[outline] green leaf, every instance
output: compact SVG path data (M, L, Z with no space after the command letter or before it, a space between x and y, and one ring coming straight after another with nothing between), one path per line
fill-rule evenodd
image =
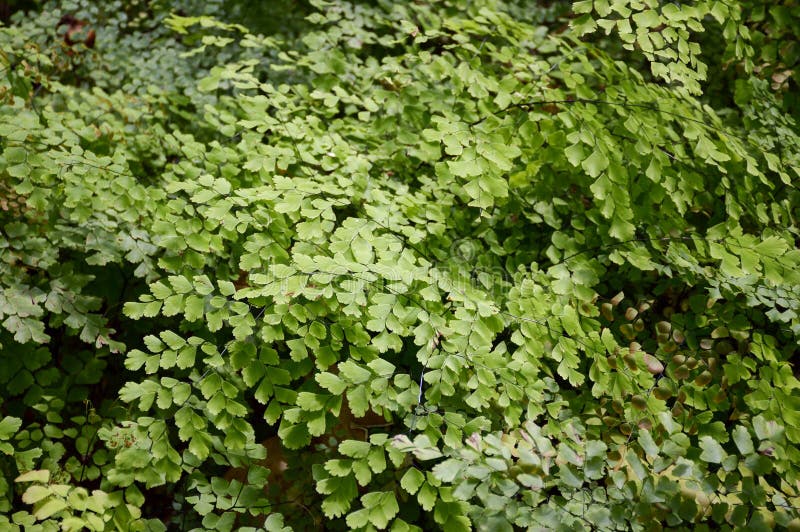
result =
M437 500L437 492L435 488L431 486L428 482L424 482L420 488L417 497L419 503L425 511L430 511L434 506Z
M354 458L366 458L370 450L371 446L369 442L364 442L356 440L345 440L339 444L339 452L346 456Z
M348 360L348 361L339 364L339 370L341 375L354 384L361 384L368 381L372 374L369 370L363 368L354 362Z
M371 448L367 458L367 461L370 468L374 473L379 473L383 472L386 468L387 464L384 450L380 447L376 446Z
M371 263L373 254L372 245L365 239L359 236L358 236L351 242L351 248L354 258L359 262L363 264L367 264Z
M490 161L502 171L506 171L511 170L513 166L512 161L521 154L520 150L514 146L509 144L495 143L479 143L477 147L477 152Z
M411 495L416 494L425 479L424 474L416 468L410 467L406 472L401 479L401 487Z
M434 465L433 472L436 478L446 483L452 483L461 471L463 467L463 463L459 460L453 459L452 458Z
M638 440L643 449L648 457L658 456L659 452L659 449L652 437L649 431L644 429L639 432Z
M335 395L339 395L343 393L347 386L345 382L336 375L327 372L317 373L315 377L316 381L324 388Z
M745 456L754 453L754 447L749 433L746 428L740 425L737 425L732 432L733 439L740 453Z
M5 416L0 422L0 440L7 440L17 432L21 426L22 422L19 418L9 416Z
M568 161L574 166L579 166L586 158L586 157L583 145L581 143L577 143L567 148L564 152L566 156Z
M700 448L703 450L699 458L705 462L714 463L721 463L722 461L727 455L719 443L710 436L704 436L699 439Z
M601 150L595 149L589 157L582 161L581 166L591 177L598 177L609 165L609 160Z
M661 20L659 16L657 11L653 9L648 9L638 13L634 14L632 18L634 22L638 27L642 27L646 28L655 27L661 24Z
M745 459L744 465L755 475L766 475L770 473L774 467L773 460L765 456L758 454L752 454Z
M27 504L34 504L52 494L52 489L46 486L38 485L33 485L28 487L22 496L22 501Z
M36 482L44 484L48 483L50 478L50 470L32 470L22 474L15 478L15 482Z
M38 520L43 520L48 518L61 511L66 509L68 505L64 500L54 498L46 502L37 509L36 510L33 515Z

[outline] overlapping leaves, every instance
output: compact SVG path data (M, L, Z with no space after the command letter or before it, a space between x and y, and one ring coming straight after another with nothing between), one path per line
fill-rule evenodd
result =
M249 34L248 28L197 17L168 19L181 36L208 33L193 56L233 48L197 87L210 97L187 124L164 119L189 113L167 94L141 97L154 129L144 150L114 145L71 108L48 108L40 118L25 101L8 105L1 169L27 207L25 223L9 227L8 277L18 260L46 272L3 296L4 327L21 343L46 343L43 307L99 348L111 344L112 329L97 315L99 298L81 293L90 278L55 266L59 257L38 240L46 237L85 255L88 264L132 263L148 287L124 303L125 315L149 326L140 343L124 354L127 383L118 391L128 413L103 423L76 421L92 435L79 454L86 461L98 439L105 447L103 494L40 478L21 497L33 510L17 524L47 519L94 524L94 514L137 522L140 489L164 489L194 526L217 530L250 525L313 527L328 519L353 529L589 527L620 528L697 523L755 527L795 520L798 382L792 370L798 324L796 225L797 137L792 119L781 120L779 150L769 135L754 139L683 89L666 86L617 59L614 52L513 18L497 2L365 6L319 2L301 41L290 50L282 40ZM718 2L658 10L647 4L589 2L573 25L609 27L609 12L624 45L642 48L658 75L698 93L704 72L688 31L702 31L705 4L719 18ZM21 393L44 378L49 355L14 362L10 389ZM764 87L754 80L737 96L749 119L766 130L775 100L751 101ZM101 95L54 84L52 94L102 103L108 98L132 113L121 94ZM158 170L138 182L131 173L144 168L148 154L158 154ZM125 120L108 111L108 131L125 130ZM40 209L61 220L52 227L37 218ZM50 452L46 465L59 468L58 452ZM142 132L123 136L132 146Z

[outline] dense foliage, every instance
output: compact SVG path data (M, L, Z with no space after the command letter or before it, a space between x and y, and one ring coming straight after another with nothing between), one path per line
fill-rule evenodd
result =
M795 0L659 2L655 0L510 1L358 2L115 1L97 2L30 2L0 28L0 530L343 529L442 530L733 528L800 528L800 382L796 375L800 321L800 140L797 68L800 7Z

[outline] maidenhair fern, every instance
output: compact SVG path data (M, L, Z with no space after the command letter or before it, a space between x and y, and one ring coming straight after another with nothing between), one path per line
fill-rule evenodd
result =
M86 3L75 15L97 28L96 48L65 47L48 33L51 14L16 13L14 25L1 28L0 139L2 246L0 250L0 506L2 527L79 530L236 529L642 529L685 526L766 528L797 525L800 384L793 371L800 320L800 286L797 214L800 149L793 101L762 76L763 41L752 42L752 3L576 2L573 16L537 4L452 1L435 4L315 2L306 19L283 27L242 15L246 2L182 3L181 11L134 4L120 17ZM721 27L726 66L704 60L711 32ZM133 71L142 50L175 70L171 79L151 70ZM154 27L141 30L141 14L153 11Z

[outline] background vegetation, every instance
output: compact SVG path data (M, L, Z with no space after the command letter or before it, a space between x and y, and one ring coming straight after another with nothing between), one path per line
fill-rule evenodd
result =
M794 0L660 2L653 0L371 2L85 0L0 2L0 505L0 530L274 530L763 529L800 527L800 382L797 377L800 298L800 155L798 81L800 5Z

